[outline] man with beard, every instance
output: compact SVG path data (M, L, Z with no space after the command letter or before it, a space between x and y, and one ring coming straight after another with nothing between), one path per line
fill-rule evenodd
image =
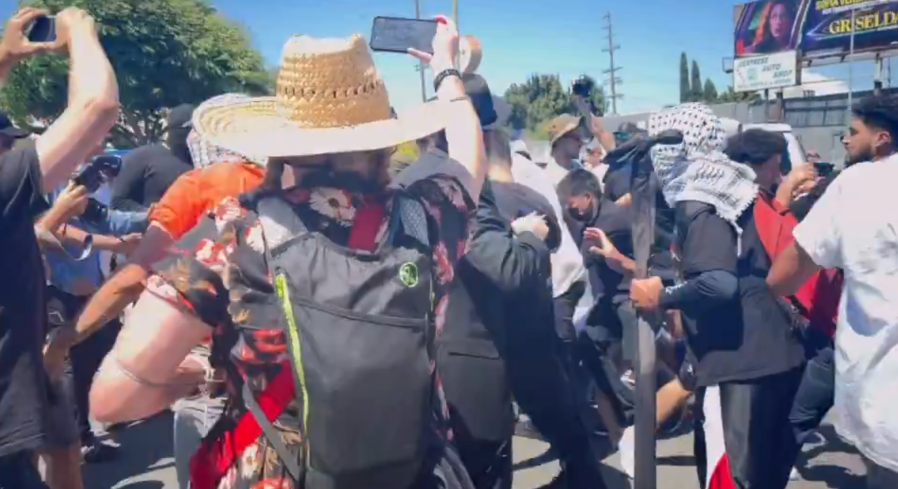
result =
M119 210L136 211L144 211L160 200L167 190L181 174L193 169L193 164L187 144L187 137L189 133L193 106L188 104L183 104L172 109L169 114L167 129L167 147L159 144L153 144L141 147L125 155L120 173L113 183L110 200L112 208Z
M839 268L844 270L844 283L835 338L836 362L835 406L837 431L859 449L867 464L867 488L892 488L898 486L898 419L888 407L893 405L893 388L898 369L898 240L897 197L892 187L898 178L898 98L891 96L874 96L862 100L852 107L853 119L843 140L851 166L833 181L802 222L794 229L795 243L781 253L770 271L767 282L777 293L792 294L820 268Z

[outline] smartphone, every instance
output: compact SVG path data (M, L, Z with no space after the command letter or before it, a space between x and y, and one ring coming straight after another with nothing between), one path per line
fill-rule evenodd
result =
M82 185L86 187L89 193L95 193L104 182L103 181L116 177L121 169L122 161L121 156L115 155L100 155L95 157L77 173L73 180L76 185Z
M835 170L835 165L831 163L821 162L813 163L813 164L818 176L823 177L829 176Z
M56 39L56 30L55 17L49 16L40 16L26 29L26 36L29 41L35 43L43 43L54 42Z
M374 19L369 47L374 51L402 53L407 53L410 47L426 53L433 54L432 42L436 34L438 23L434 20L390 17L379 16Z
M571 90L573 94L583 98L590 98L594 87L592 82L587 78L582 76L573 82Z

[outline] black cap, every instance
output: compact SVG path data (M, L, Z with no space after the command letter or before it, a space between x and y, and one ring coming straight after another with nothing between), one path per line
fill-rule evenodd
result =
M638 125L632 122L623 122L619 127L617 132L625 133L629 135L633 135L644 131L638 126Z
M23 138L28 136L30 132L15 127L6 113L0 110L0 134L17 139Z
M464 74L462 78L466 95L469 97L483 127L488 126L496 122L498 118L493 101L493 97L487 84L484 78L476 74Z
M194 106L190 104L182 104L170 110L168 121L168 128L187 128L191 127L192 117L194 109Z
M511 105L506 102L501 98L493 96L484 78L479 75L470 73L462 75L462 79L466 96L469 97L481 123L481 126L485 128L491 125L504 125L510 116L512 110ZM428 99L428 102L437 100L436 95Z

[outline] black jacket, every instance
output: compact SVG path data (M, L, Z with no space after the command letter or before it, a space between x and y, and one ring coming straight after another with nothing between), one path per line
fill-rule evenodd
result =
M457 279L450 289L446 323L438 343L438 362L445 394L452 413L452 420L462 452L471 439L479 441L505 441L513 434L514 417L511 402L511 382L507 373L518 354L523 337L534 339L528 332L543 326L547 333L552 334L552 296L549 282L550 272L549 249L540 239L528 232L516 238L511 231L510 222L499 212L491 183L485 182L473 223L469 247L456 268ZM545 343L545 338L535 340Z

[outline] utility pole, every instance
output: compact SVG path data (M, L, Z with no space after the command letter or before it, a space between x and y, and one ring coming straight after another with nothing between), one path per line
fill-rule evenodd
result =
M427 99L426 85L425 78L425 67L424 63L419 61L417 69L419 72L420 78L420 82L422 101L426 103ZM416 19L421 19L420 4L420 0L415 0Z
M458 0L453 0L453 21L455 22L456 26L460 33L459 21L458 8Z
M621 47L614 43L611 13L607 12L603 17L605 21L603 28L607 33L608 47L601 51L609 53L609 69L602 72L608 76L607 84L609 83L612 112L615 116L617 113L617 100L623 97L623 94L617 93L617 84L622 83L622 79L615 74L622 68L615 65L614 52Z

